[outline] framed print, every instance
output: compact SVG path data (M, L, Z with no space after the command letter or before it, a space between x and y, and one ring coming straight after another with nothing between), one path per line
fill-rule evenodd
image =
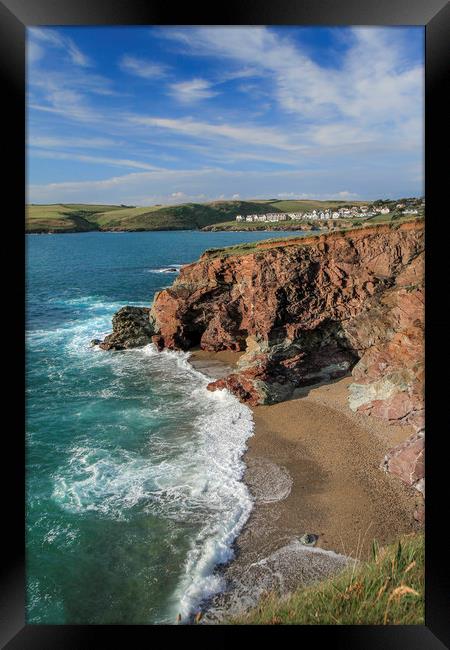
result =
M292 3L230 5L200 14L194 7L172 14L160 3L60 3L5 0L0 6L7 170L5 219L14 221L3 241L16 250L18 288L6 281L19 344L7 348L24 350L24 365L11 363L26 400L12 411L19 414L7 437L5 501L8 533L2 582L2 642L6 648L98 647L108 639L149 643L154 633L228 635L274 630L345 647L442 648L449 643L445 537L442 533L442 478L438 415L445 403L440 342L448 325L442 306L446 238L438 192L446 187L442 157L446 130L445 76L448 69L448 6L441 0L428 3ZM16 222L25 204L25 239Z

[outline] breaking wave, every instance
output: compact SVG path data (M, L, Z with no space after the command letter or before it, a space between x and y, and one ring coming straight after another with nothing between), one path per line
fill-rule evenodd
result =
M28 339L29 348L39 351L44 344L62 349L71 362L61 368L51 356L44 360L56 394L60 397L70 395L88 402L78 414L81 427L85 420L89 422L89 430L66 449L66 459L52 475L52 499L59 508L79 518L89 517L126 522L144 514L164 519L174 526L188 525L191 532L184 563L180 568L178 583L171 597L167 617L159 622L173 622L177 614L186 619L201 602L222 589L222 580L215 570L216 565L228 562L232 557L232 544L250 515L252 499L242 479L245 468L242 458L248 437L252 435L253 425L251 410L226 391L211 392L206 389L209 379L189 365L189 353L166 351L158 352L152 344L140 349L111 353L88 346L92 337L105 335L110 326L112 306L99 301L83 299L71 301L74 309L82 300L86 318L56 329L29 332ZM129 445L127 438L136 426L149 432L144 447ZM114 405L116 419L99 411L103 421L92 420L92 409ZM76 390L71 380L75 374L81 379ZM118 439L112 445L109 433ZM54 535L50 532L46 539L51 541ZM119 444L123 438L128 444Z

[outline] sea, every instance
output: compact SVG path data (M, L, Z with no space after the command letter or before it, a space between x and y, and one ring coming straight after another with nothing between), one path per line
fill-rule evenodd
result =
M189 365L189 352L157 352L152 345L127 351L106 352L90 345L90 341L110 333L112 315L123 305L151 306L155 292L172 285L181 265L195 261L205 249L275 237L275 232L159 232L26 235L26 616L28 624L168 624L189 620L207 599L225 588L219 567L233 558L233 544L252 510L252 498L242 479L245 467L242 459L253 425L251 410L226 391L207 392L208 378Z

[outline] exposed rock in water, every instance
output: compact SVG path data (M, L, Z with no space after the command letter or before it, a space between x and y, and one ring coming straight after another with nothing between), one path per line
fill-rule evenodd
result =
M99 343L99 347L105 350L121 350L143 346L151 343L152 337L155 333L154 324L150 316L150 308L130 306L124 306L112 318L113 332L105 337L104 341Z

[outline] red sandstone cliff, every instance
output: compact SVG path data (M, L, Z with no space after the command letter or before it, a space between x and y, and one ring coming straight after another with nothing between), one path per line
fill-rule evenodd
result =
M292 395L297 387L335 378L351 372L354 378L349 397L350 407L394 422L413 424L419 432L424 426L424 228L422 220L396 226L382 225L312 237L282 240L205 252L197 263L185 266L171 288L161 291L156 297L150 316L157 335L152 338L159 348L186 349L198 344L206 350L245 350L236 373L209 385L211 390L225 387L251 405L280 401ZM396 467L399 475L410 484L416 484L423 476L423 438L420 434L405 450L396 450L385 460L386 468ZM415 456L416 471L411 472L409 465L400 471L401 458Z
M354 380L349 389L349 407L394 422L414 425L416 434L385 456L384 467L423 492L424 456L424 221L417 220L395 226L381 225L311 237L292 238L205 252L198 262L183 267L173 286L156 295L152 309L129 307L121 309L113 318L113 333L102 341L92 341L105 349L125 349L153 341L159 348L188 349L198 344L204 349L216 351L227 349L244 351L236 372L209 385L210 390L226 388L251 405L281 401L292 396L299 387L333 379L351 372Z

